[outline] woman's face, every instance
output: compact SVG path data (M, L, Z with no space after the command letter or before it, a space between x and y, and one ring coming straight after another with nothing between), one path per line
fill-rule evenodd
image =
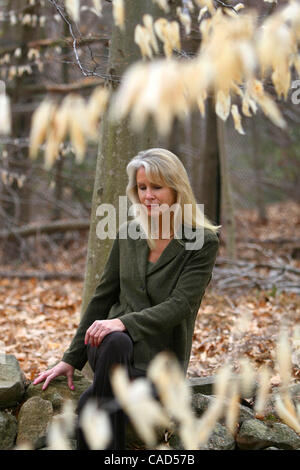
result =
M152 183L147 179L144 167L140 167L137 171L136 176L138 195L141 204L143 204L147 209L148 215L157 215L161 213L161 209L159 209L162 204L166 204L171 207L176 201L176 191L172 188Z

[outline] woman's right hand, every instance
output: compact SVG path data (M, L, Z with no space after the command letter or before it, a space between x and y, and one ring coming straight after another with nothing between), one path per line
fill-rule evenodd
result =
M43 384L42 390L45 390L53 379L61 375L65 375L67 377L68 385L71 390L74 390L73 378L74 372L74 367L69 364L65 362L62 361L50 369L42 373L33 381L33 385L36 385L41 382L45 381L44 386Z

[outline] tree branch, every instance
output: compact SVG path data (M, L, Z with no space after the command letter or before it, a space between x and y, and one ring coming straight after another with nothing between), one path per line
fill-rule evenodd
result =
M84 277L82 273L68 272L51 272L37 271L27 272L5 271L0 271L0 278L14 278L27 279L36 278L42 280L63 279L67 279L83 281Z
M19 91L22 91L25 96L31 95L50 92L60 94L66 94L70 92L79 91L88 88L98 86L104 84L104 78L96 78L88 77L80 81L75 83L63 84L55 85L57 84L45 84L41 85L37 84L33 85L28 85L23 87L19 87ZM11 92L16 88L7 86L7 92L9 93Z
M9 239L17 237L27 237L43 233L50 233L63 232L75 230L88 230L90 226L90 221L87 219L73 219L75 220L60 221L43 224L34 224L18 228L14 228L7 230L0 230L0 239Z

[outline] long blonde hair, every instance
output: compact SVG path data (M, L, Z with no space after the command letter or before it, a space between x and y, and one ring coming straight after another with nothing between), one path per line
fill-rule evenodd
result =
M176 155L170 151L162 148L153 148L148 150L140 151L127 165L128 182L126 190L126 195L135 206L140 204L137 187L136 174L139 168L144 167L147 179L153 183L169 187L175 190L177 195L176 205L178 209L174 210L174 224L173 229L175 233L178 227L176 221L194 229L202 227L207 228L215 232L219 231L220 226L214 226L197 205L193 191L191 187L188 175L182 163ZM147 241L151 248L155 248L155 242L151 237L148 229L149 225L142 213L134 214L135 221L139 222L146 235ZM190 205L191 211L184 211L185 205Z

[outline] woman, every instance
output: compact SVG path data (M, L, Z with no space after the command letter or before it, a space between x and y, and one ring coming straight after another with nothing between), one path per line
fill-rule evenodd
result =
M127 166L129 180L126 192L135 210L135 219L121 226L114 242L100 282L88 306L70 346L63 356L62 361L51 369L43 373L35 380L34 384L44 381L43 390L57 376L66 374L69 387L74 390L73 379L74 368L81 370L88 360L94 372L94 382L81 396L78 405L78 416L90 397L97 397L100 405L112 403L113 394L110 383L110 369L115 364L124 364L131 378L145 376L149 362L162 350L172 351L186 374L190 356L195 319L205 290L210 280L218 249L217 227L211 224L196 204L186 171L178 158L168 150L155 148L140 152ZM111 415L113 438L109 449L123 449L125 444L125 429L126 419L123 411L113 411ZM84 438L79 428L77 437L78 449L87 448Z

